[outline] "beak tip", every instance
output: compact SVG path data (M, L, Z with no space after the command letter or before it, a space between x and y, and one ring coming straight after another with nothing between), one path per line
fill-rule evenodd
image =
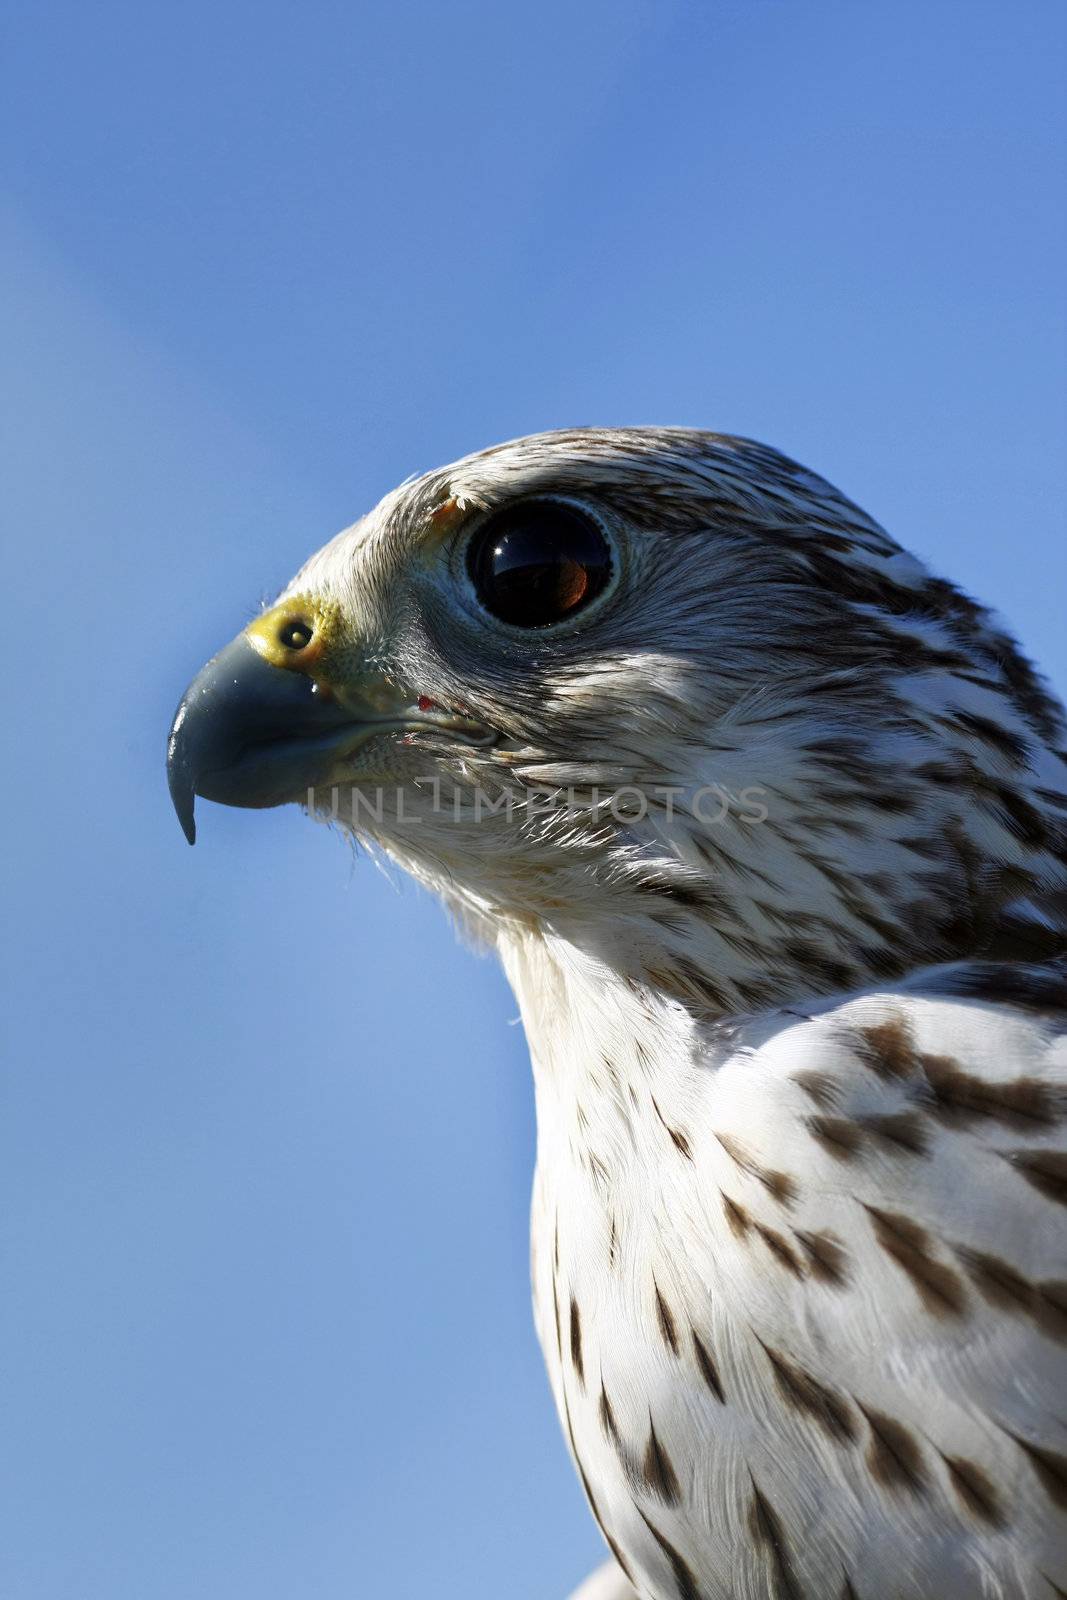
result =
M168 742L167 771L169 789L172 802L183 832L190 846L194 845L196 840L195 807L195 790L188 764L180 748L180 729L184 720L185 706L184 701L176 717Z
M195 804L194 792L191 787L171 783L171 798L182 830L190 846L196 843L196 827L194 810Z
M266 661L241 634L202 668L184 694L173 719L167 746L167 773L171 801L189 845L196 840L194 811L196 795L225 804L258 809L298 800L306 790L308 775L330 760L336 743L350 742L355 724L352 713L339 703L316 696L314 683L305 673L282 670Z

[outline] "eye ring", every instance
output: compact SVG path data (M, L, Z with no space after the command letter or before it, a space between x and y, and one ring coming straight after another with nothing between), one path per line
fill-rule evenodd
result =
M278 642L286 649L296 652L306 649L314 636L314 629L312 624L301 618L287 618L279 626L277 633Z
M488 516L473 531L466 547L466 572L480 604L497 621L523 630L548 629L582 613L609 586L615 570L613 551L597 518L568 501L544 497L513 502Z

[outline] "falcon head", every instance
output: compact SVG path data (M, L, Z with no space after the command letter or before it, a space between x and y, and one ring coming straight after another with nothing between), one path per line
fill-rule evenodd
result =
M619 971L713 1014L851 986L935 961L995 953L1005 938L1036 953L1062 933L1066 857L1062 710L991 615L921 566L831 485L772 450L744 440L677 429L587 430L546 433L492 448L403 485L311 558L283 594L195 677L177 711L167 752L172 799L192 843L194 795L250 808L297 802L402 863L488 941L546 933L578 944Z

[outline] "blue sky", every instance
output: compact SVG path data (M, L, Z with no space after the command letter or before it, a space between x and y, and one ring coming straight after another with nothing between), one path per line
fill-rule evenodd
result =
M402 477L507 436L569 423L675 422L745 433L774 443L836 481L932 564L1001 609L1061 690L1067 686L1064 337L1067 13L1059 2L733 3L332 3L46 4L11 9L5 85L4 281L8 744L4 1142L3 1591L14 1600L328 1600L562 1596L601 1553L557 1433L527 1310L526 1216L534 1131L524 1044L501 976L456 943L441 912L290 810L253 815L201 805L199 846L189 852L168 805L163 736L184 682L312 550Z

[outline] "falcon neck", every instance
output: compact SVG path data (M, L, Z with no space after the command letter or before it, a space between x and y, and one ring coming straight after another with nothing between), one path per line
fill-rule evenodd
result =
M685 1007L605 965L575 945L551 935L530 933L502 938L500 951L507 976L518 999L531 1056L537 1103L539 1149L561 1136L590 1149L599 1148L603 1161L624 1160L632 1154L632 1111L641 1102L666 1107L683 1088L695 1059L706 1054L695 1019Z

